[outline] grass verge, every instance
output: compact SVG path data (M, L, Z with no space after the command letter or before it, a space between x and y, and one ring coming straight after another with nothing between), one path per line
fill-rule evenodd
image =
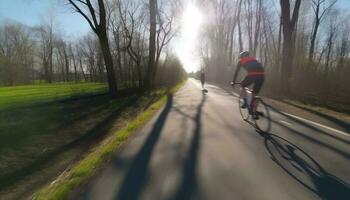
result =
M350 122L350 115L349 115L346 113L340 112L324 107L313 105L291 100L287 100L285 99L281 101L283 102L306 110L325 115L331 116L340 120L344 120L345 121Z
M285 100L287 99L283 100L282 101L282 102L287 104L304 110L323 118L328 120L334 123L342 128L346 130L349 130L350 126L350 116L348 113L344 112L340 112L330 109L327 108L314 105L306 104L297 101L289 100Z
M59 200L67 198L71 191L83 183L96 172L96 169L100 167L113 153L118 151L123 143L129 138L131 134L141 127L164 105L167 100L167 95L175 93L179 89L184 85L185 81L183 81L168 91L158 100L147 108L144 112L140 114L132 121L125 127L113 134L113 136L107 141L97 148L83 159L76 164L69 170L63 173L58 179L35 194L33 199L38 200Z

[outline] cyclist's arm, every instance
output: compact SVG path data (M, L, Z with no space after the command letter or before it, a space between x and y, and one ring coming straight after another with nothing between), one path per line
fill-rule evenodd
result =
M241 67L241 65L242 64L238 63L233 77L233 81L231 82L235 83L239 72Z

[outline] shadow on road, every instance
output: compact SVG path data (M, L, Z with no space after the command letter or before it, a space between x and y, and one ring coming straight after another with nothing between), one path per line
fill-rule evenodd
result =
M202 93L202 98L196 110L196 114L194 118L195 126L192 137L190 147L187 154L188 155L186 159L184 164L182 180L178 189L175 195L174 199L178 200L182 200L193 199L193 197L196 192L198 183L197 185L196 171L200 147L200 143L202 126L201 120L202 114L202 109L204 104L206 100L206 96L205 93Z
M350 154L342 149L343 148L340 148L335 145L330 144L325 142L321 140L316 137L313 137L303 132L298 131L276 120L272 120L272 122L276 124L289 131L289 133L291 133L301 137L311 142L312 143L319 145L328 149L334 152L347 159L350 159Z
M299 183L323 199L330 200L346 200L350 199L350 185L337 177L329 173L324 169L321 166L318 162L298 146L280 136L270 133L270 131L262 131L257 129L257 131L264 139L265 146L273 161L277 164L287 173ZM285 125L276 120L271 119L272 122L286 129L291 133L299 135L312 142L323 146L333 151L346 158L350 158L349 154L335 147L318 140ZM291 117L268 105L267 107L301 125L343 142L348 143L341 138L331 135L328 133L310 125L300 120ZM256 128L255 124L251 122L247 122L252 126Z
M350 196L350 186L343 181L324 170L313 158L300 148L291 142L281 137L274 134L269 133L265 133L259 132L264 138L264 143L266 148L270 155L272 160L277 164L287 173L297 181L305 187L319 196L320 198L330 200L348 200Z
M121 188L115 199L120 199L120 200L124 199L133 200L138 198L144 186L147 182L148 168L152 153L159 138L162 130L166 121L168 114L170 111L173 103L173 99L172 95L169 95L165 107L159 116L153 127L151 132L130 166L122 183Z
M281 115L285 117L286 117L294 122L295 122L308 128L318 132L329 137L345 143L348 144L350 144L350 141L344 139L338 136L327 133L327 132L313 126L305 122L298 119L292 117L278 110L272 106L267 104L266 104L269 108Z
M196 109L196 113L194 117L179 109L173 106L173 101L172 96L169 96L165 107L157 119L151 132L133 161L132 161L123 181L122 182L121 187L115 199L125 199L132 200L139 199L144 187L147 183L148 177L148 171L149 165L153 151L159 138L170 110L177 112L182 115L187 120L193 120L195 124L187 156L184 160L184 164L182 172L182 179L172 199L182 199L180 200L192 199L197 189L196 171L200 146L201 130L202 126L201 121L202 113L202 109L206 99L205 93L201 93L201 100Z

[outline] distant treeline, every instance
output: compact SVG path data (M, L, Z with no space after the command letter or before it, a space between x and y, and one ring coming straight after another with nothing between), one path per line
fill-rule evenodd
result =
M232 79L232 75L238 60L239 51L247 50L259 59L265 67L266 73L266 80L263 92L267 95L283 98L287 97L306 102L343 109L349 108L350 98L350 14L349 9L341 8L336 0L308 0L304 1L298 0L274 1L252 0L210 0L200 4L209 18L202 31L201 52L203 64L207 79L217 82L228 84Z
M176 31L173 25L175 20L174 5L166 1L159 1L157 9L162 9L170 12L160 12L152 10L155 27L150 28L150 8L140 1L115 0L107 2L99 1L99 5L89 1L67 1L74 12L74 5L78 6L84 14L92 11L82 6L92 3L94 15L86 14L90 16L94 16L102 23L104 17L106 24L93 24L91 32L74 41L64 36L55 25L53 16L47 16L49 22L35 27L29 27L16 22L10 21L0 25L0 86L10 86L22 84L32 84L39 80L49 83L67 81L81 81L104 82L108 81L109 85L115 84L114 93L120 88L128 88L132 87L144 89L147 85L149 89L160 84L172 84L184 78L186 75L179 60L169 49L168 45ZM150 47L150 36L154 37L153 43ZM106 33L104 38L97 30ZM150 52L153 61L150 65ZM105 62L109 57L110 53L111 59ZM152 4L158 1L151 0ZM91 22L96 20L90 17Z

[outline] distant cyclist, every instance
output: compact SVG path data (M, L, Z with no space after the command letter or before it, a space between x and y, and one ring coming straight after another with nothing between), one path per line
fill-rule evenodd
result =
M205 75L204 71L201 71L200 77L202 88L204 88L205 80Z
M258 94L261 89L264 82L265 75L264 74L264 69L261 63L257 61L254 57L251 57L248 51L245 51L240 53L239 57L239 61L231 83L232 85L236 83L236 80L239 72L242 67L247 71L247 75L241 83L241 96L245 97L247 96L246 91L244 88L253 85L253 91L252 89L253 97L253 98L249 107L252 108L254 107L255 99L254 97ZM244 98L244 102L242 106L240 107L244 108L247 107L247 98ZM252 113L252 111L253 110L249 110L250 114L253 114L256 118L255 113Z

